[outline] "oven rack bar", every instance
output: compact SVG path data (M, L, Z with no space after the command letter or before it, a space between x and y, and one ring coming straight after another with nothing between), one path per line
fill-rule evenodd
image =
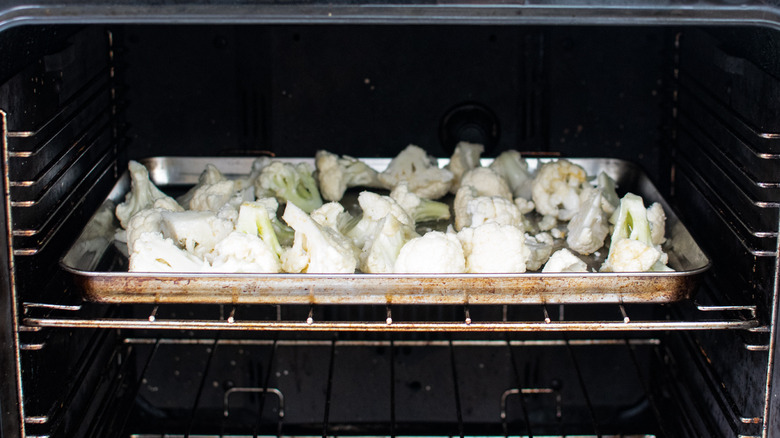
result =
M219 317L212 319L167 318L158 314L159 306L155 306L147 317L129 318L93 318L73 316L62 317L52 315L38 316L29 314L23 321L25 327L111 328L120 329L203 330L246 331L373 332L513 332L620 331L717 330L748 330L758 328L760 324L757 318L755 306L696 306L700 318L695 320L677 319L637 320L631 319L623 305L617 305L614 313L616 320L564 320L562 306L559 320L550 319L546 306L541 306L538 320L508 320L505 310L503 320L477 321L464 306L464 319L457 321L438 321L420 320L400 321L391 317L390 306L386 306L388 318L384 320L316 320L315 306L311 306L306 319L252 319L242 320L235 306L226 315L221 307ZM739 315L719 318L704 318L714 314L721 316L726 312L734 312ZM24 306L29 309L46 307L40 304L28 303Z

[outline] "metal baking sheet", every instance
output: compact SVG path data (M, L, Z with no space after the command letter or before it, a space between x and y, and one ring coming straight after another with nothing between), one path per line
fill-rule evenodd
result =
M691 298L710 262L643 172L633 163L614 159L568 159L584 168L590 176L604 171L617 181L619 195L629 191L642 195L647 204L660 201L667 215L665 249L674 272L622 273L552 273L424 275L414 274L222 274L205 273L183 274L127 273L127 258L112 239L118 225L113 213L116 204L122 201L129 188L128 174L120 178L103 205L85 227L83 233L61 260L61 266L69 273L88 301L114 303L210 303L233 304L529 304L550 303L666 303ZM152 180L164 191L181 190L194 184L207 164L213 164L229 177L248 174L254 158L190 157L158 157L142 161L149 169ZM383 171L390 159L364 159L374 168ZM535 168L549 159L531 159L528 167ZM310 161L314 159L282 159L291 162Z

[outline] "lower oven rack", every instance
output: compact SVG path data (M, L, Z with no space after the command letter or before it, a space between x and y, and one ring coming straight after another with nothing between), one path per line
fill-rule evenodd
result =
M676 360L661 337L633 339L618 337L577 339L566 336L543 340L504 339L486 340L447 339L422 341L396 336L380 340L347 340L334 337L327 339L249 339L140 337L123 339L107 363L106 383L123 389L104 401L105 408L89 428L99 436L162 437L333 436L345 435L376 436L406 436L411 429L432 436L557 436L644 437L667 436L670 430L694 430L688 415L667 415L708 408L685 399L666 368L655 379L664 389L653 387L644 362L660 363ZM626 419L618 421L603 410L605 398L614 397L626 403L625 394L612 394L593 379L594 351L608 356L622 372L614 379L630 386L647 405L646 416L632 419L638 425L626 425ZM419 392L445 397L441 420L427 426L420 423L406 403L421 403ZM562 367L531 375L524 369L538 352L554 350ZM405 363L416 360L418 354L438 364L438 375L412 374ZM303 355L317 371L302 381L285 371ZM374 403L372 408L355 407L356 400L344 396L367 379L374 387L361 403ZM363 409L364 421L348 425L342 423L346 411ZM192 388L168 400L165 394L187 380ZM309 408L312 412L301 412L301 404L313 396L317 399ZM168 415L162 424L149 405ZM480 408L475 409L476 398L491 394ZM370 357L375 360L354 363L353 359ZM171 367L171 358L182 363ZM247 373L248 368L257 367L256 373ZM344 369L348 362L359 365ZM499 377L484 380L487 375Z

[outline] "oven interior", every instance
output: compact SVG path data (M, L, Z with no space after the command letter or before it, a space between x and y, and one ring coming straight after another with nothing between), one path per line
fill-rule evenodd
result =
M780 140L780 33L770 28L725 26L370 24L32 24L9 27L0 33L0 105L3 121L5 239L9 249L3 256L2 437L401 435L765 436L773 431L773 341L778 282L777 252ZM459 139L483 143L488 157L513 148L530 156L615 157L640 164L711 259L711 268L693 299L666 305L526 305L490 306L112 305L86 302L57 262L126 168L128 160L156 156L250 156L311 157L319 148L358 157L392 157L411 142L440 157L448 157ZM452 330L395 331L390 321L463 323ZM520 329L471 330L468 322L529 322ZM268 329L233 330L233 321L269 322ZM329 322L355 322L354 330L330 330ZM361 323L388 321L384 330L361 330ZM275 322L290 322L290 330L274 329ZM567 321L583 322L576 330L564 328Z

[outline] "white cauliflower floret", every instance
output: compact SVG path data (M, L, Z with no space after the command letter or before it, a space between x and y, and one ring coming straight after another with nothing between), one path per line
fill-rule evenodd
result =
M140 211L153 207L156 201L161 200L159 206L168 209L182 209L175 201L156 187L149 178L149 173L145 166L135 161L131 160L128 165L129 172L131 180L131 186L130 191L126 194L124 202L117 205L115 212L116 216L120 222L122 228L126 228L127 223L134 214Z
M476 189L472 186L463 185L456 195L453 207L455 215L455 229L460 230L466 227L475 227L485 223L492 222L504 225L510 225L520 227L525 230L525 221L523 216L516 204L510 199L498 196L478 196Z
M427 273L431 274L464 273L466 268L465 263L465 257L462 246L455 233L445 233L438 231L431 231L422 236L414 238L408 241L401 249L395 263L394 272L401 273Z
M370 236L366 242L360 255L360 271L367 273L392 273L394 269L395 263L402 247L410 240L418 236L414 229L410 226L402 223L393 215L387 215L379 221L375 229L374 234Z
M340 157L336 154L324 150L320 150L316 152L315 161L320 192L323 199L330 201L340 201L348 187L369 187L378 188L383 186L378 178L378 172L367 164L355 158L347 156Z
M236 222L235 230L249 235L256 236L264 243L277 259L282 256L282 247L278 239L272 218L276 217L276 208L277 204L274 198L265 198L264 200L242 203L239 209L238 218Z
M616 191L616 181L604 172L602 170L597 177L597 188L601 193L603 201L602 208L607 214L613 214L619 205L620 199Z
M540 233L534 236L527 234L525 236L525 242L526 246L530 251L529 257L525 264L528 271L535 271L542 267L547 262L553 251L554 239L549 233Z
M551 255L541 272L588 272L588 267L586 263L570 251L565 248L562 248Z
M662 206L656 202L647 208L647 216L651 231L651 240L654 245L658 245L662 244L666 241L665 234L665 228L666 216Z
M520 197L514 199L515 206L516 204L522 214L529 213L534 210L535 206L533 202L528 199Z
M405 182L401 182L393 189L389 195L394 200L413 218L414 222L421 222L442 220L446 220L450 219L450 208L446 203L422 198L408 190L408 184Z
M506 180L500 175L492 169L485 167L477 167L464 174L461 181L461 187L466 186L470 186L476 189L478 196L498 196L512 201L513 197L512 193Z
M470 170L480 166L480 157L484 150L484 145L462 141L457 144L448 164L444 168L453 173L453 181L449 192L455 194L460 187L463 175Z
M162 232L162 212L165 210L150 208L139 212L131 217L127 224L125 238L129 253L133 253L135 243L144 233L153 232Z
M414 220L393 198L368 191L363 191L358 196L358 202L362 210L362 214L356 224L346 232L346 235L351 238L355 246L362 249L367 241L375 234L380 221L385 217L392 214L399 222L407 226L414 227Z
M175 245L172 239L163 237L161 232L148 232L143 234L135 241L134 248L129 257L129 272L203 272L209 269L208 263L196 256L181 249Z
M308 213L320 207L323 203L316 181L313 175L314 170L309 163L302 162L297 164L275 161L263 168L255 183L256 197L265 197L272 194L282 203L294 203L298 207Z
M543 164L537 173L532 186L532 199L538 212L543 215L552 215L563 221L570 220L579 208L580 204L580 194L584 187L588 186L586 173L583 168L564 159Z
M190 201L189 206L190 210L197 211L208 211L217 212L236 195L235 181L225 180L211 184L204 184L199 186L194 192Z
M273 159L267 156L255 158L252 164L249 174L234 180L237 190L242 190L250 188L254 188L255 183L264 168L272 163Z
M528 163L521 156L520 152L513 150L503 151L491 164L489 167L503 177L507 182L515 198L531 199L533 179L532 173L528 169Z
M667 256L657 246L649 245L643 242L636 240L624 238L611 245L609 258L601 268L601 272L637 272L667 270L664 265L668 262Z
M353 218L344 208L340 203L333 201L324 204L319 208L311 212L310 217L321 225L343 233L353 219Z
M409 190L423 198L430 199L438 199L447 194L453 181L453 173L446 169L439 168L436 159L427 155L423 149L415 145L409 145L395 157L384 171L379 174L378 178L385 188L391 190L404 180L408 183Z
M661 250L660 246L653 243L650 225L642 198L632 193L628 193L621 199L619 207L615 212L612 218L615 225L611 238L611 242L608 256L600 270L606 272L653 271L662 271L671 270L666 265L668 259L665 253ZM638 243L624 243L623 240L630 240Z
M603 197L600 190L596 189L590 189L582 193L585 198L576 214L572 217L571 221L567 224L568 234L566 241L569 248L581 254L587 255L593 253L603 246L609 231L609 226L607 213L602 209Z
M537 226L540 231L550 231L554 229L558 225L558 221L556 216L550 215L545 215L537 222Z
M281 271L281 266L278 255L262 240L257 236L238 231L234 231L216 245L213 252L213 260L211 267L211 272L244 273L277 273Z
M307 214L293 203L288 202L282 217L295 231L293 246L282 255L282 267L285 272L294 273L354 273L357 267L358 259L351 241L328 227L323 227L316 222Z
M232 222L218 218L214 212L206 211L185 211L183 212L162 212L162 231L165 236L172 239L180 247L191 253L200 257L204 257L212 251L217 243L233 231L234 227Z
M526 248L524 231L514 226L491 223L486 223L475 227L467 227L459 231L457 235L462 244L466 262L466 272L473 273L521 273L526 271L526 261L530 256L530 250Z
M189 206L195 192L201 187L205 185L210 185L227 180L223 173L213 164L207 164L206 167L199 176L197 184L191 188L184 194L178 197L177 200L183 206Z
M255 199L254 194L254 190L252 187L248 187L235 192L231 198L216 211L218 217L222 219L228 220L234 223L237 221L239 209L240 205L245 202L253 202Z

